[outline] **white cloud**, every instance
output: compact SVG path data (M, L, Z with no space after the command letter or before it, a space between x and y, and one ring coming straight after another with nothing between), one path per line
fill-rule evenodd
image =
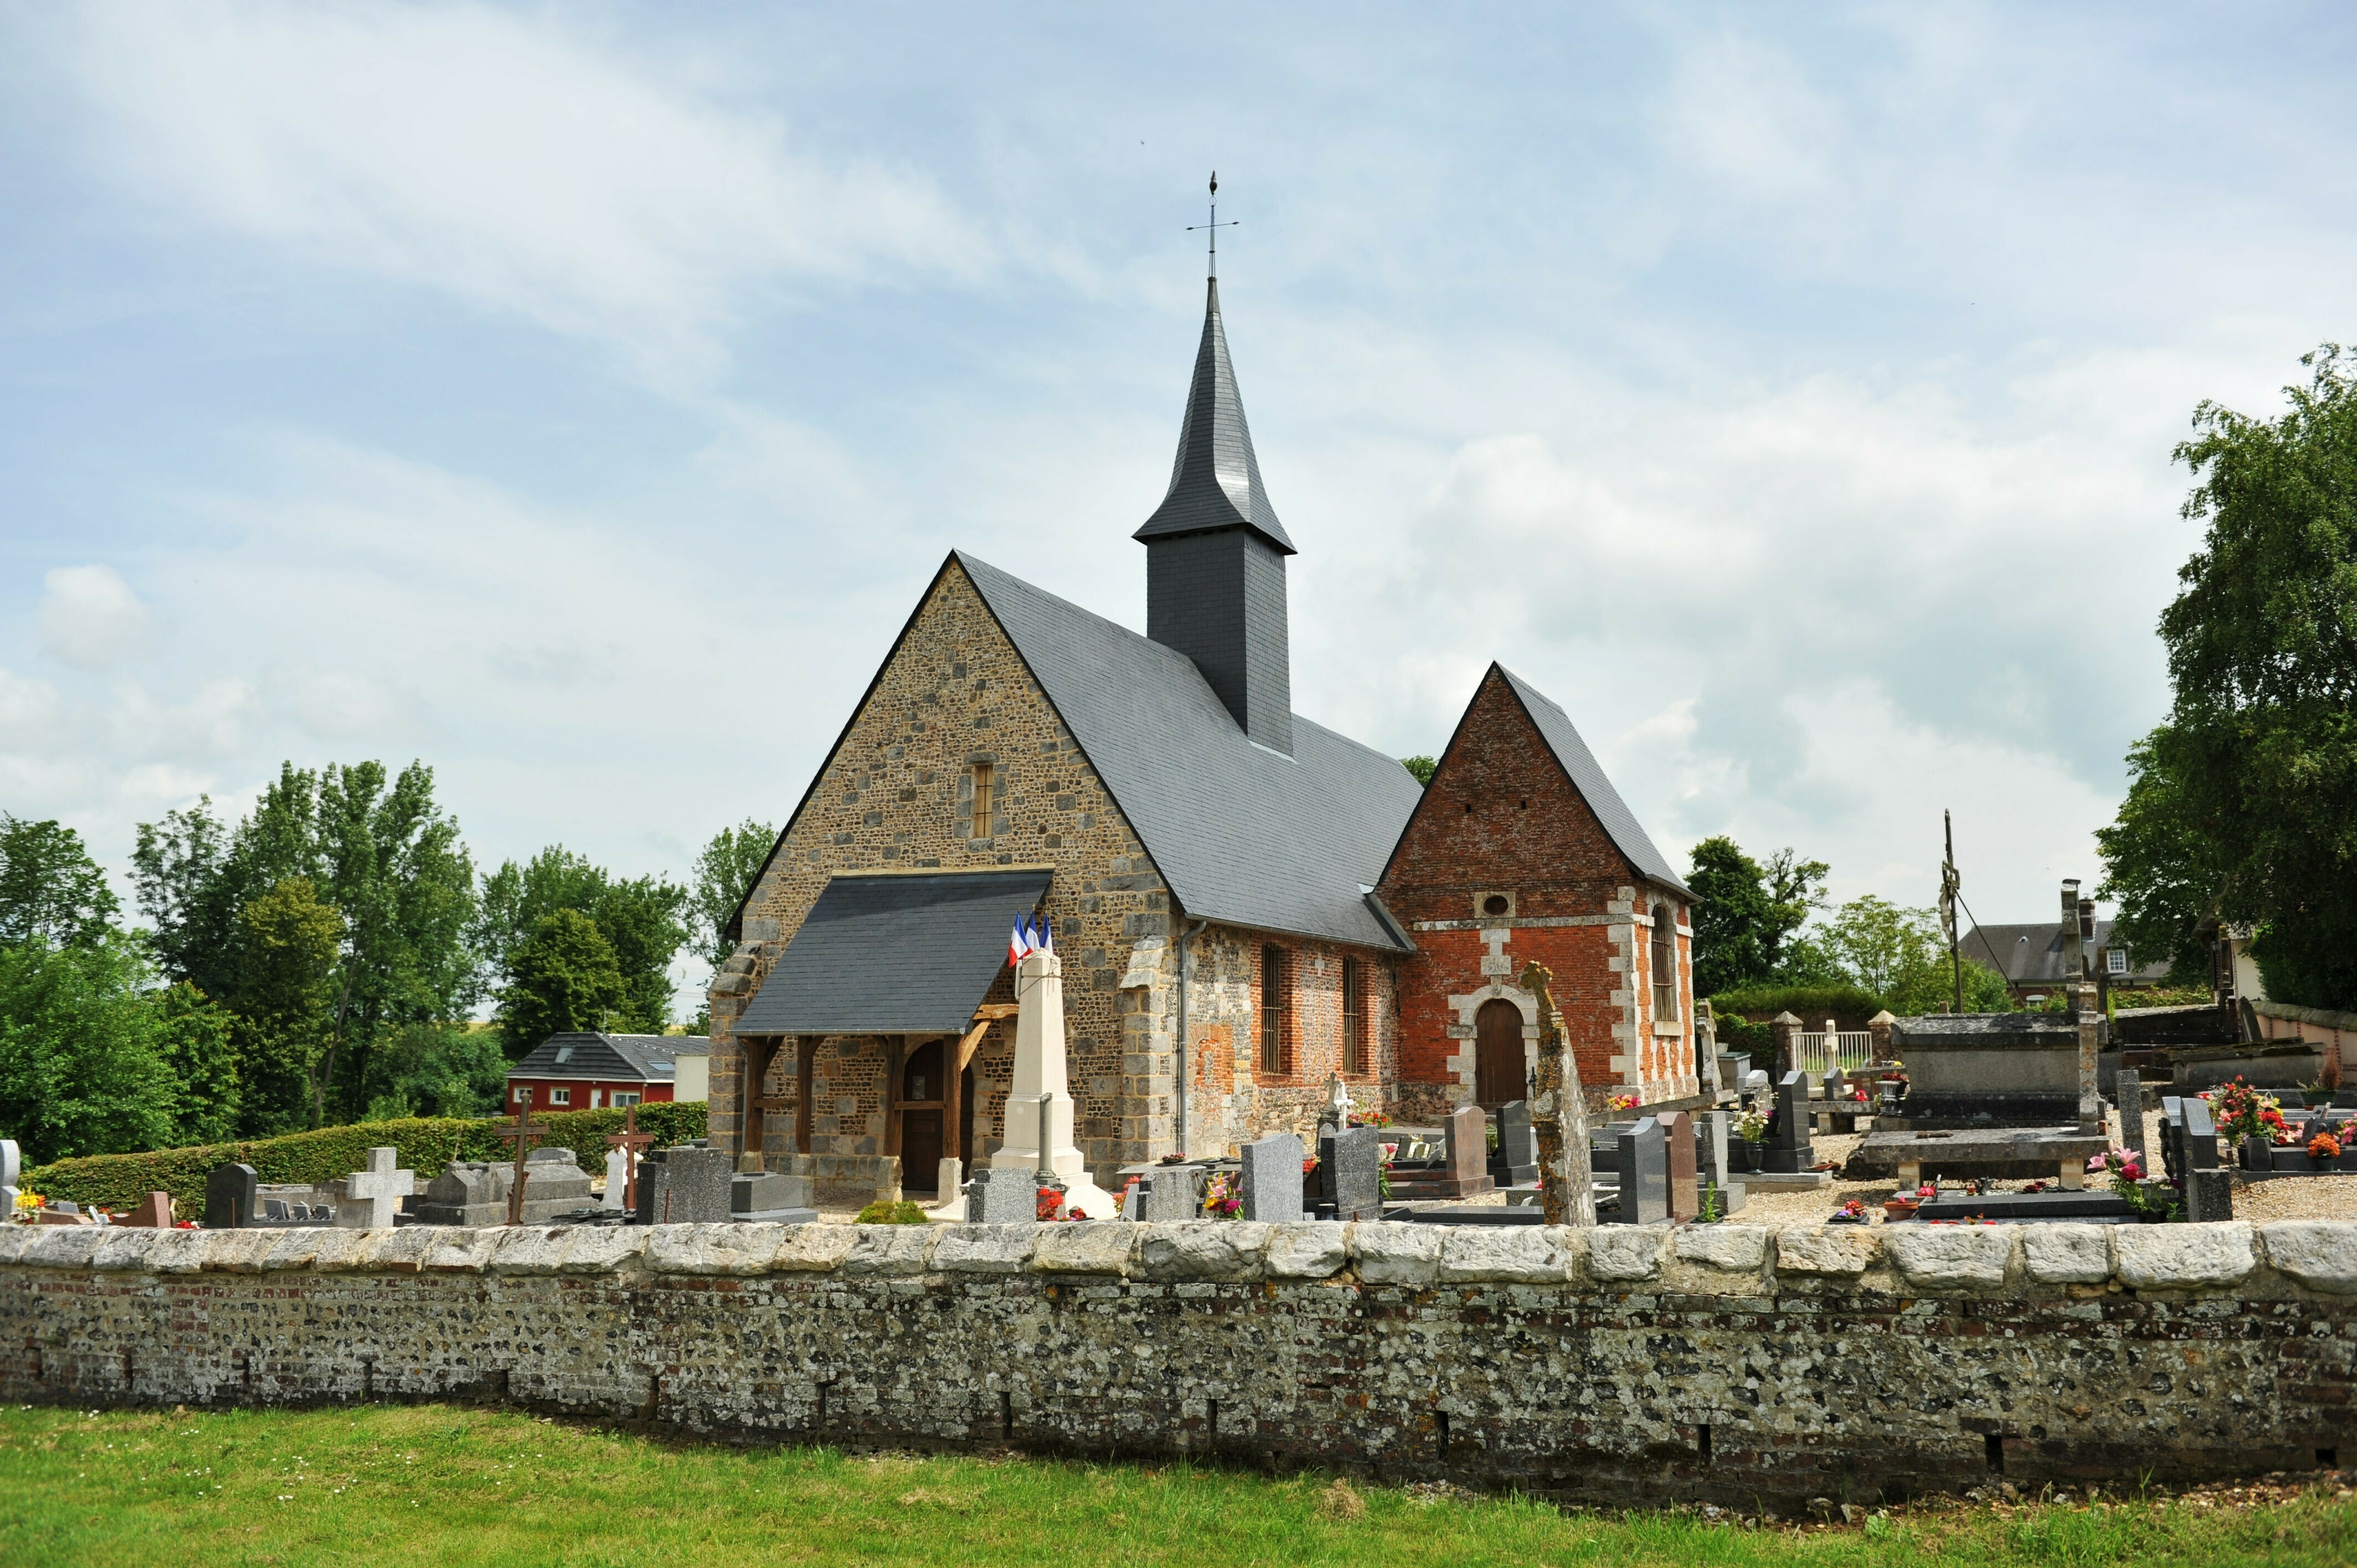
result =
M44 578L45 593L37 614L45 649L54 656L79 670L106 670L129 661L144 650L149 629L148 613L128 584L111 567L97 564L53 569Z
M1663 139L1673 156L1713 179L1730 194L1755 200L1791 199L1822 194L1835 184L1845 137L1838 105L1812 87L1799 63L1771 45L1723 31L1682 52L1660 112Z
M113 3L85 8L63 64L108 119L101 139L123 178L201 220L335 265L429 286L569 334L616 344L662 381L707 376L724 359L717 337L750 292L784 279L963 275L985 263L988 249L921 175L880 160L823 150L769 113L726 108L568 27L562 13L513 14L475 5L377 8L193 2L165 8Z

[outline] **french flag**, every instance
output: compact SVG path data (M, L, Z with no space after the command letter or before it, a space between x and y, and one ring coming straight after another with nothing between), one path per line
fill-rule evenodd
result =
M1010 965L1018 964L1024 957L1034 951L1053 951L1050 924L1043 918L1035 921L1030 916L1018 916L1016 920L1010 937L1008 959Z

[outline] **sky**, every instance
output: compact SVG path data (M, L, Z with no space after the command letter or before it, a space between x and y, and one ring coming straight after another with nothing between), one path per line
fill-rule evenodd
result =
M1833 895L1932 904L1948 809L1969 906L1989 922L2045 917L2060 876L2099 877L2093 839L2124 793L2124 755L2169 700L2156 621L2200 535L2170 453L2202 400L2269 415L2317 343L2348 337L2357 252L2357 119L2334 112L2357 58L2357 12L2335 6L1196 6L1118 16L1092 6L187 4L0 9L0 811L67 822L120 878L139 824L206 794L238 811L284 761L425 760L482 865L561 843L623 873L679 876L723 824L784 821L945 552L955 546L1142 630L1146 563L1130 535L1165 488L1202 312L1205 180L1220 171L1222 311L1269 497L1301 552L1289 564L1297 709L1394 755L1437 751L1493 658L1560 701L1672 859L1711 833L1828 861Z

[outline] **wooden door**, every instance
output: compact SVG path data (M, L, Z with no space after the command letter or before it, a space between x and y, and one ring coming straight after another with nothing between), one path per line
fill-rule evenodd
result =
M1487 1108L1527 1097L1527 1075L1522 1012L1513 1003L1495 998L1480 1006L1476 1015L1475 1064L1477 1101Z
M898 1097L899 1144L903 1191L931 1195L938 1186L939 1164L943 1155L944 1043L935 1039L910 1050L900 1069Z

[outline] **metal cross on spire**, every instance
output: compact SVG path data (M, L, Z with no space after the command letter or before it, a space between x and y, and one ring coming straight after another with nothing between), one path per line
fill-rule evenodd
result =
M1239 220L1222 223L1216 217L1217 177L1215 169L1210 178L1210 220L1204 225L1189 226L1188 231L1209 231L1210 255L1209 274L1211 279L1216 279L1216 231L1219 227L1238 226Z

